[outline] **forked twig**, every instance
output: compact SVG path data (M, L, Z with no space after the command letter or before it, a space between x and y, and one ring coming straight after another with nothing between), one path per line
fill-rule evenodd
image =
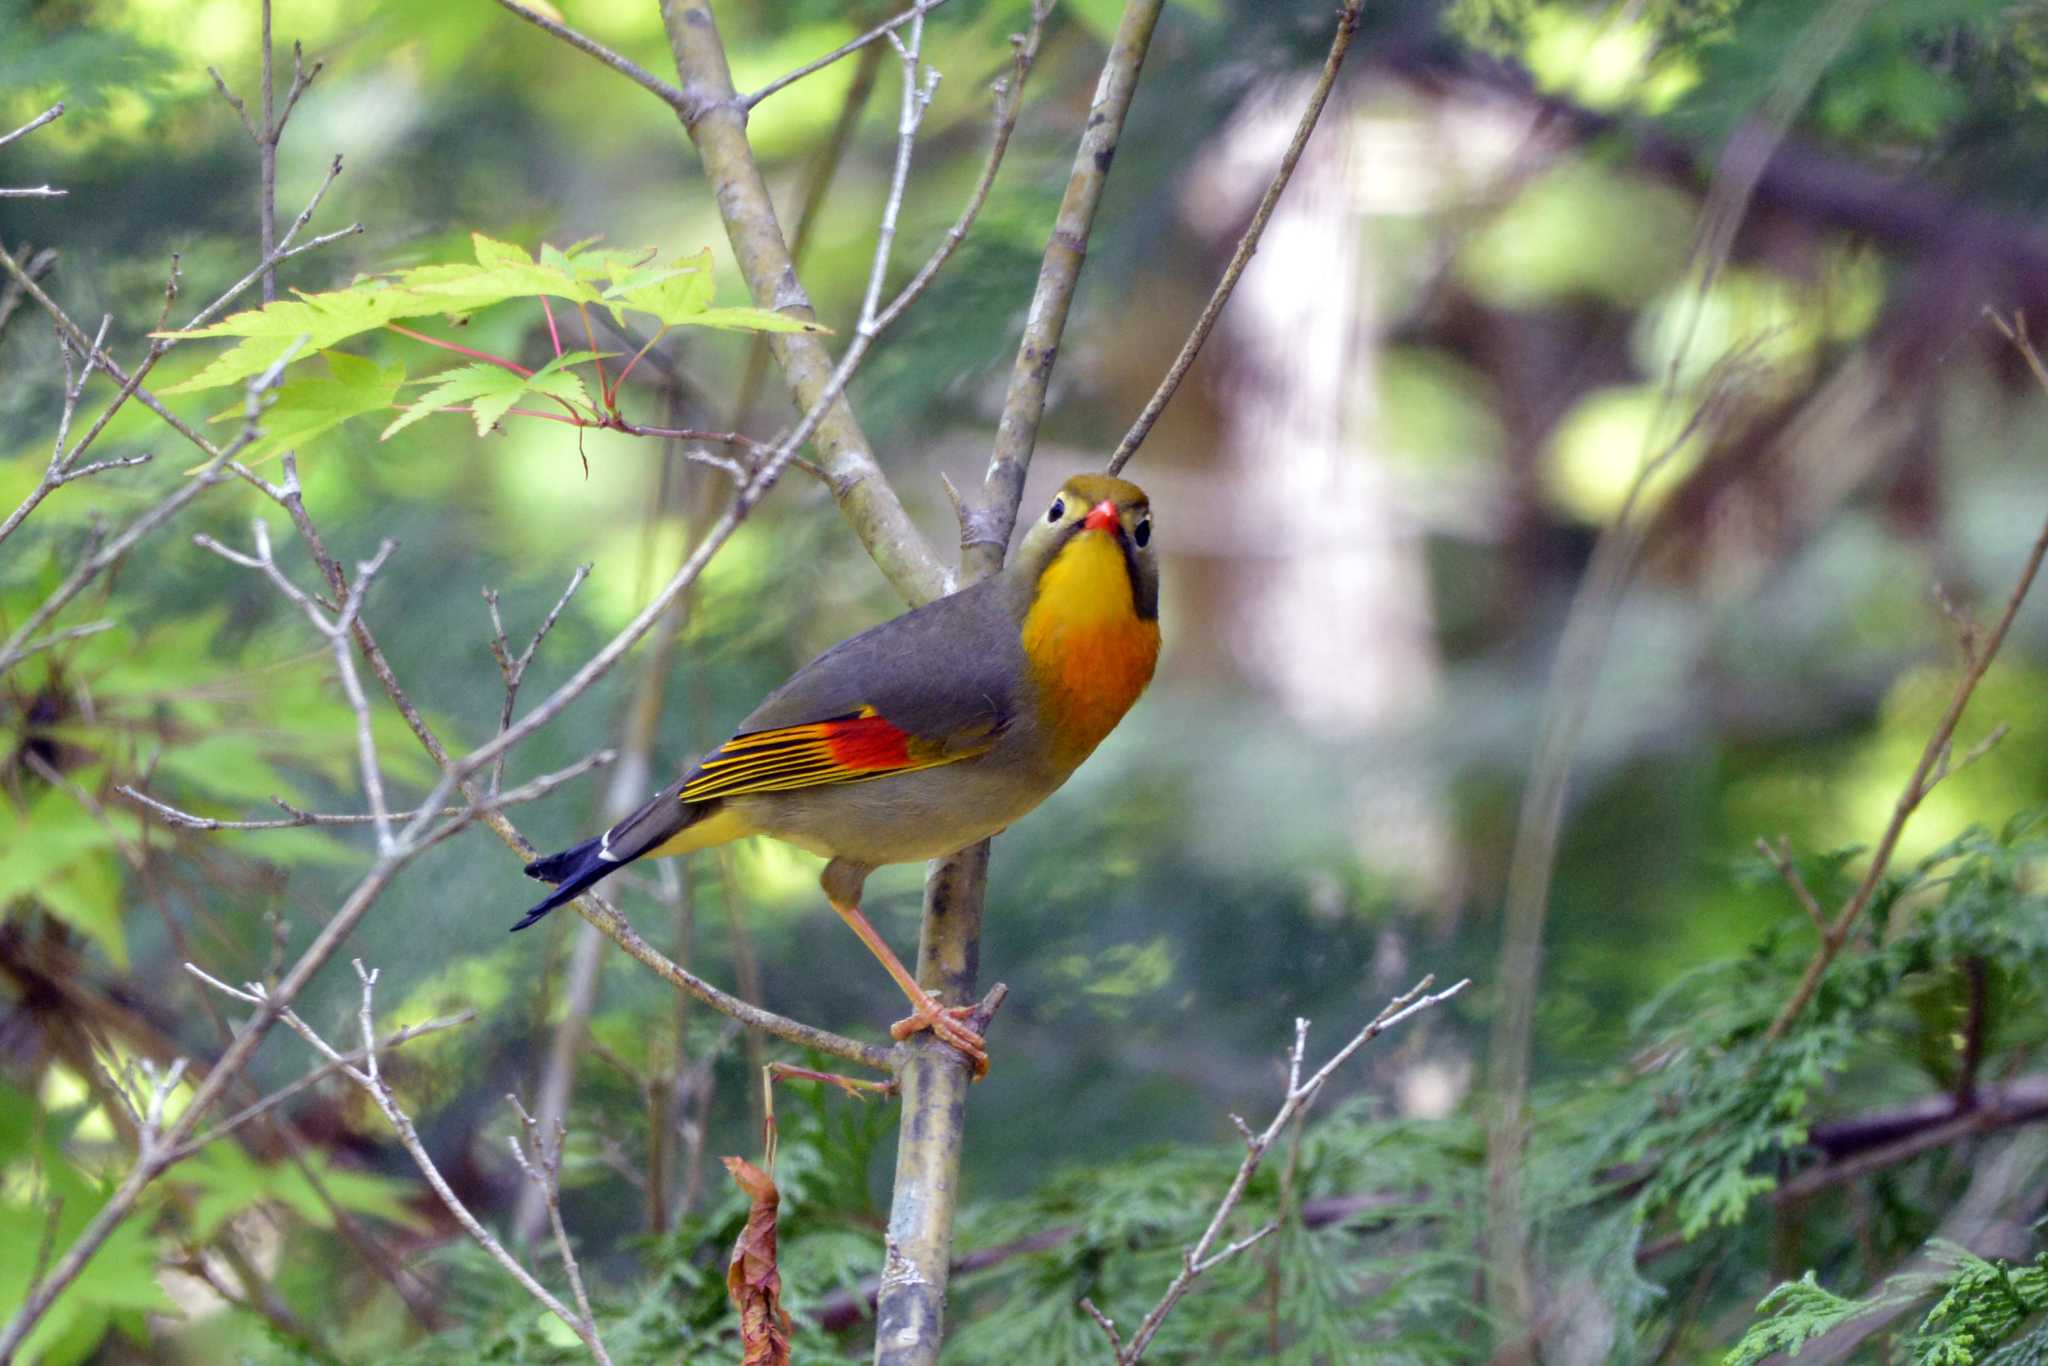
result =
M1309 1021L1297 1018L1293 1043L1288 1051L1288 1083L1284 1101L1264 1129L1254 1132L1238 1115L1230 1116L1246 1144L1246 1155L1201 1237L1183 1253L1180 1270L1125 1344L1110 1319L1087 1300L1081 1305L1105 1331L1119 1366L1127 1366L1140 1360L1168 1315L1202 1275L1246 1251L1279 1228L1271 1222L1217 1250L1212 1250L1270 1148L1315 1100L1334 1072L1374 1039L1414 1015L1454 997L1470 983L1464 979L1440 992L1429 993L1434 977L1428 975L1407 992L1393 999L1378 1015L1306 1080L1302 1076Z

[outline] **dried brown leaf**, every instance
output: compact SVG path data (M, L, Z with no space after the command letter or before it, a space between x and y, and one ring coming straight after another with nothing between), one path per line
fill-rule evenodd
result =
M741 1366L789 1366L791 1321L779 1302L781 1283L777 1262L777 1218L780 1195L771 1176L740 1157L728 1157L720 1159L751 1202L745 1225L735 1243L727 1275L728 1291L740 1318L742 1348Z

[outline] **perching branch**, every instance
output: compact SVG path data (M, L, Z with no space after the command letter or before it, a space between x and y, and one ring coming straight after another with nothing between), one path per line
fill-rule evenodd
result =
M1129 0L1109 51L1044 257L978 506L970 508L955 497L960 519L962 583L995 574L1002 562L1043 414L1046 391L1102 192L1161 5L1159 0ZM904 1045L902 1116L884 1266L877 1297L877 1366L932 1366L940 1349L970 1071L959 1054L932 1039L913 1039ZM916 974L935 999L963 1004L974 999L989 852L985 841L951 858L935 862L928 871ZM1048 8L1036 6L1032 33L1018 45L1018 71L1008 99L1030 63Z
M1181 1269L1126 1344L1122 1344L1112 1322L1084 1300L1083 1306L1104 1329L1112 1345L1118 1366L1127 1366L1140 1360L1167 1316L1203 1274L1243 1252L1278 1228L1270 1223L1248 1235L1212 1251L1269 1149L1312 1103L1335 1071L1375 1038L1414 1015L1456 995L1470 983L1464 979L1440 992L1428 994L1434 978L1426 975L1414 988L1391 1001L1373 1020L1305 1081L1301 1077L1309 1021L1297 1018L1294 1044L1290 1047L1288 1087L1281 1106L1265 1128L1255 1133L1239 1118L1231 1116L1246 1142L1246 1155L1211 1220L1199 1239L1183 1253Z
M1111 45L1043 258L1000 417L974 531L963 530L963 577L981 577L998 567L1011 534L1044 408L1051 375L1086 253L1094 219L1162 4L1157 0L1128 0Z

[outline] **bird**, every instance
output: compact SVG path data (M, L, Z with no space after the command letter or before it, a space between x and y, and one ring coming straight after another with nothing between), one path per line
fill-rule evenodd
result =
M827 859L820 881L828 902L902 989L914 1013L890 1028L897 1040L927 1029L967 1056L977 1078L988 1070L985 1042L964 1020L973 1007L940 1005L918 983L859 909L865 880L876 867L949 855L1007 828L1056 791L1122 719L1150 683L1159 654L1158 577L1149 500L1136 484L1103 474L1068 477L999 572L844 640L801 668L739 723L730 738L604 834L527 864L526 873L555 887L511 929L520 931L635 859L681 855L754 835L770 836Z

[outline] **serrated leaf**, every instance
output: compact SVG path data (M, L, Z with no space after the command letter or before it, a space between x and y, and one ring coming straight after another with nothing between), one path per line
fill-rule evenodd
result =
M244 463L257 463L292 449L304 449L318 436L361 414L389 410L406 378L403 366L379 367L374 362L342 352L323 352L330 372L329 378L298 378L284 384L261 420L262 434L240 453ZM243 413L239 405L214 416L214 421L238 420Z
M178 340L229 335L243 339L194 375L163 392L184 393L232 384L263 372L298 345L309 354L405 318L465 314L514 299L548 297L646 313L669 325L699 325L731 330L825 332L826 328L756 308L711 308L714 289L709 248L664 266L655 264L655 250L589 250L584 242L564 250L544 244L534 256L517 246L474 233L472 262L423 265L356 282L345 288L280 300L188 332L153 334Z
M603 295L620 321L626 308L652 315L668 326L688 324L710 307L715 292L708 247L692 259L663 268L642 268L617 277Z
M830 334L831 329L819 323L795 318L768 310L753 307L737 306L708 308L686 320L689 325L725 330L788 333Z
M380 439L387 439L433 412L467 402L479 436L487 435L508 410L526 394L537 393L557 397L587 410L591 405L582 380L565 367L594 358L598 353L584 351L568 353L528 376L483 361L447 371L431 378L439 382L386 427Z
M275 301L259 309L238 313L218 323L186 333L155 333L159 337L239 336L245 339L191 377L162 391L166 394L183 394L234 383L264 372L304 339L299 354L308 355L402 317L438 311L439 306L426 306L418 296L397 290L386 280L369 280L338 290Z

